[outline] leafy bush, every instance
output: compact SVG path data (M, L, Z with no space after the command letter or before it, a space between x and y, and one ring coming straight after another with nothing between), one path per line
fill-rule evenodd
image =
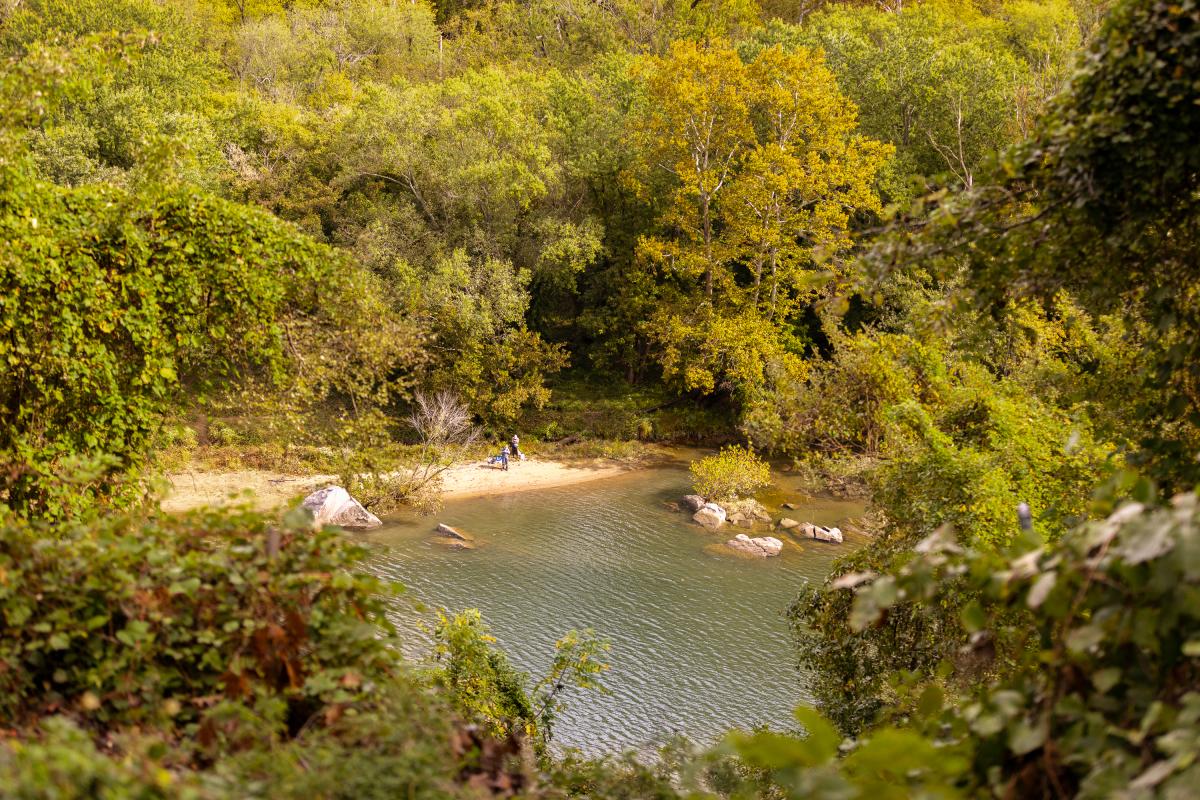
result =
M703 497L716 501L733 500L752 496L756 491L771 484L770 466L748 448L736 445L723 448L718 454L702 458L690 465L694 490Z
M944 708L934 673L908 677L911 696L924 695L921 727L941 738L950 749L973 754L970 782L1000 795L1110 797L1142 792L1147 796L1183 797L1200 777L1200 577L1200 496L1178 495L1168 508L1149 509L1136 502L1123 505L1107 518L1077 528L1049 547L1031 534L1005 552L961 546L943 529L918 544L911 558L885 575L853 571L832 582L829 593L853 595L850 613L842 621L843 636L852 637L889 623L892 613L907 608L919 616L937 616L939 603L950 591L978 598L962 609L955 623L967 645L944 670L964 671L975 682L962 701Z
M884 335L839 337L831 362L816 362L808 381L783 383L748 413L742 422L742 428L756 445L795 456L803 455L813 450L837 454L859 453L878 455L885 443L888 426L886 411L893 404L911 395L913 387L928 379L923 370L933 361L914 341L906 337Z
M91 731L137 726L194 742L199 755L247 746L243 728L282 738L348 705L369 700L396 671L396 639L383 614L389 587L352 569L366 552L332 531L272 528L260 517L237 513L146 520L117 517L86 525L8 524L0 535L0 726L28 731L45 715L68 709Z
M205 800L218 798L218 793L202 793L190 778L180 782L162 761L165 748L156 748L157 758L113 759L101 754L90 737L67 718L55 717L44 721L42 738L17 744L7 742L0 745L0 782L7 797L22 800L84 800L101 797L111 800L166 800L170 798Z
M462 727L452 712L423 686L402 681L383 689L370 709L352 709L336 720L305 730L288 742L257 742L258 746L227 755L213 764L190 770L181 769L171 744L152 734L128 732L108 740L106 752L98 750L92 737L65 716L45 719L37 737L0 743L0 782L5 797L23 800L158 800L272 800L276 798L327 798L331 800L390 800L395 797L446 798L479 798L477 784L526 785L531 768L515 754L497 764L492 740L478 739ZM119 758L110 751L114 743L120 747Z

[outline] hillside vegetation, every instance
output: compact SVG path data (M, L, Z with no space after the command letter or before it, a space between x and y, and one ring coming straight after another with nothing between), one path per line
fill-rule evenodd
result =
M1193 0L923 0L919 2L465 0L0 0L0 787L14 797L1073 797L1188 797L1200 780L1200 373L1200 6ZM161 472L214 446L359 477L384 503L426 501L416 484L391 486L377 476L416 459L426 470L475 446L428 419L439 402L460 432L477 425L490 438L738 441L723 457L757 465L756 453L868 489L886 528L821 586L800 587L790 614L799 661L817 676L818 709L797 710L797 731L730 733L711 749L676 742L657 759L588 759L553 748L553 722L570 690L602 690L606 647L588 631L564 632L544 679L514 670L475 611L441 616L431 662L408 662L384 611L402 590L363 576L360 547L296 514L277 520L235 510L172 517L157 510Z

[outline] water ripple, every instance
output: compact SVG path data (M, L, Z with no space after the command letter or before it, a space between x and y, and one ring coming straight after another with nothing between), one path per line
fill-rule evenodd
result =
M687 472L677 468L661 468L566 488L452 502L437 519L475 534L481 546L475 551L449 551L425 543L432 520L398 520L370 538L383 544L369 567L381 576L406 583L415 597L430 605L454 609L478 607L515 664L537 676L549 666L556 638L571 628L591 627L612 643L609 695L575 696L555 728L555 742L594 753L651 746L678 732L706 742L732 726L789 726L791 708L807 699L803 675L797 674L782 613L805 580L822 580L833 559L851 546L787 546L782 558L754 561L712 556L703 546L732 536L707 534L661 504L687 492ZM853 505L829 503L788 513L819 523L832 523L858 511ZM397 605L396 620L403 628L414 629L417 615L406 605ZM414 634L414 649L427 646L426 638Z

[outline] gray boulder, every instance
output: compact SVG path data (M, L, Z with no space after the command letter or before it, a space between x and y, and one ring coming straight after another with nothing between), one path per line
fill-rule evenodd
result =
M819 541L831 543L843 543L843 535L839 528L826 528L810 523L802 523L795 531L798 535Z
M778 521L778 528L781 530L790 530L801 526L801 523L793 519L784 517Z
M782 541L773 537L758 537L752 538L744 534L738 534L735 538L726 542L727 546L736 551L743 554L758 557L771 557L780 555L783 545Z
M690 513L694 513L698 511L704 506L706 502L704 498L698 495L693 494L684 496L680 502L681 507Z
M311 493L303 502L301 506L312 513L314 525L318 527L335 526L348 529L367 530L382 526L381 520L366 509L343 488L339 486L330 486Z
M713 503L707 503L693 514L693 520L707 528L714 529L718 528L726 522L727 515L725 509L718 505Z

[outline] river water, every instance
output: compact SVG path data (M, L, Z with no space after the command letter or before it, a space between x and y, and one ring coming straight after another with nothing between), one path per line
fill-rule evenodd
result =
M569 709L555 722L554 743L594 754L655 747L676 732L709 743L730 727L790 727L792 707L809 702L805 676L796 671L783 612L806 581L822 581L834 560L862 541L849 533L845 545L787 542L781 557L753 560L715 554L704 546L730 538L741 530L726 526L719 534L709 533L663 505L690 491L686 467L674 464L562 488L448 502L443 512L432 518L394 520L369 538L379 546L368 567L378 575L404 583L416 599L430 606L458 610L477 607L513 663L537 677L551 662L555 640L569 629L590 627L611 642L611 670L604 679L612 694L569 694ZM832 525L862 513L862 505L834 500L808 500L787 516ZM436 522L444 522L476 536L477 550L449 550L426 542ZM421 614L410 601L398 603L394 618L417 648L428 648L428 639L416 629ZM762 498L768 505L798 498L782 475L777 490Z

